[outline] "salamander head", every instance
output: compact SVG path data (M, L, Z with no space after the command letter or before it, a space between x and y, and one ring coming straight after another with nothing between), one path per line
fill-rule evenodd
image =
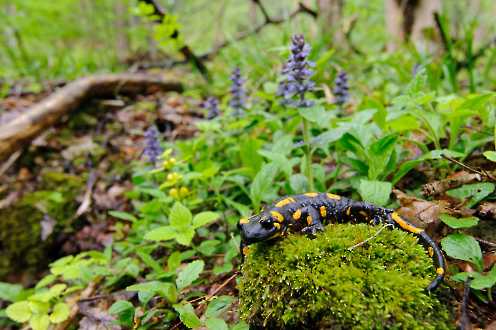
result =
M282 231L283 225L279 222L269 212L264 211L258 215L253 216L247 219L243 218L239 221L238 225L241 235L241 239L246 245L266 240L279 236Z

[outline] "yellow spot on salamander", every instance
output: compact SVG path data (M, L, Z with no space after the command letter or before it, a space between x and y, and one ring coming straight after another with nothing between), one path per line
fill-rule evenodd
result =
M327 214L327 210L325 206L321 206L320 209L320 214L322 218L325 218Z
M306 220L308 225L311 225L313 222L313 220L312 216L307 216Z
M277 211L272 211L270 212L272 216L273 217L279 222L283 222L284 220L284 216L280 213Z
M249 252L250 250L248 246L244 246L246 247L243 247L242 254L246 256Z
M273 226L278 230L280 230L281 226L281 224L279 223L273 223Z
M436 273L439 275L443 275L444 273L444 268L440 267L436 269Z
M241 218L239 222L241 224L245 224L249 223L249 220L246 218Z
M279 208L284 206L295 202L295 200L291 197L287 197L289 198L286 198L280 201L275 204L276 207L280 207Z
M301 209L297 209L293 214L292 216L294 220L299 220L301 217L302 213Z
M434 254L434 251L432 247L428 247L428 253L431 258Z
M368 214L364 211L363 210L358 212L366 219L368 218Z
M327 198L332 199L338 200L341 199L341 196L334 194L330 193L326 193Z
M346 210L346 215L349 216L350 216L351 212L351 207L348 207Z
M402 228L409 232L417 234L418 234L424 231L423 230L412 225L407 222L401 218L399 214L395 212L394 211L391 215L391 218Z
M317 197L318 195L318 193L314 192L311 192L303 194L308 197Z

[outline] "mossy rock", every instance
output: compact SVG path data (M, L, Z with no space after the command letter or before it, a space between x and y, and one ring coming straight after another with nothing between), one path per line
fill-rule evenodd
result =
M242 269L242 275L239 285L240 309L241 318L249 322L252 328L290 329L454 329L451 308L439 300L436 294L427 294L425 289L435 275L434 265L414 236L398 230L384 230L376 237L365 244L350 251L348 248L374 235L379 228L366 225L339 224L329 226L313 240L297 233L274 243L260 243L252 245Z
M48 254L54 243L54 238L60 231L70 231L68 220L75 214L78 204L75 199L84 186L84 182L81 178L68 174L53 172L43 173L40 190L27 194L19 201L10 207L0 210L0 280L6 279L9 274L23 274L25 280L29 281L31 275L44 268L50 260ZM41 238L41 221L45 212L57 222L53 234L44 242ZM43 213L40 209L44 209Z

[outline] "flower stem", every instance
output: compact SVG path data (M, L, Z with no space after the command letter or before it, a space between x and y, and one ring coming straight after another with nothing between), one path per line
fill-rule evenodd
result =
M313 192L314 190L314 184L312 166L312 150L310 142L310 129L308 121L304 118L303 119L303 138L305 145L306 165L305 174L307 178L308 181L309 191Z

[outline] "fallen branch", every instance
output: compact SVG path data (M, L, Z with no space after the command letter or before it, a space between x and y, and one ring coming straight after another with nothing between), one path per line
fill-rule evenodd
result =
M78 108L86 101L92 98L110 96L117 94L129 94L134 95L158 90L182 92L182 86L179 82L166 80L148 75L132 74L107 74L105 75L97 75L79 79L70 83L49 96L39 103L32 106L13 120L0 126L0 161L5 159L31 141L48 128L60 120L62 116Z
M422 188L422 192L424 196L432 196L442 194L448 190L467 184L475 182L479 182L482 180L482 176L478 173L470 173L465 171L461 171L445 179L440 180L427 183Z

